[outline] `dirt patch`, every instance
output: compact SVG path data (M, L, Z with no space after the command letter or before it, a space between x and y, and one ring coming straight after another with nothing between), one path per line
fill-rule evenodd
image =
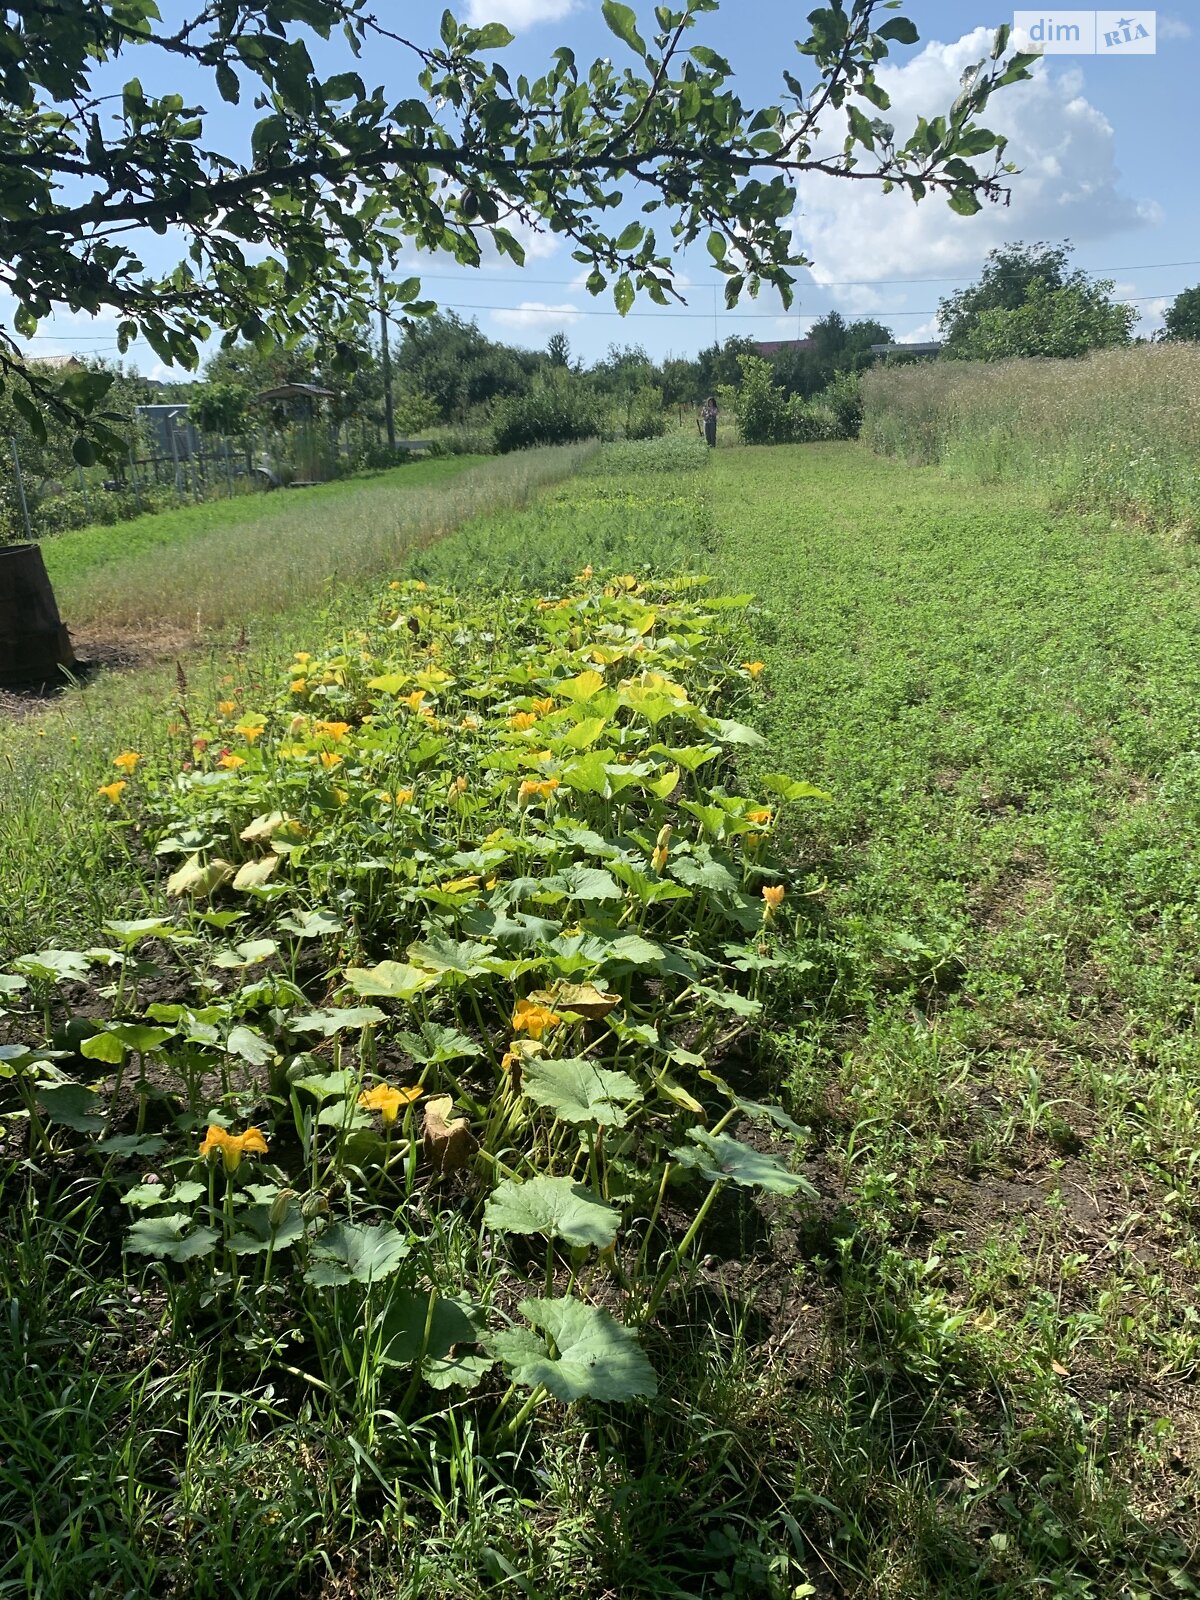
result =
M103 629L72 630L72 641L79 664L77 674L49 682L0 689L0 717L18 720L43 713L78 683L89 683L102 674L120 673L141 669L190 651L203 641L194 632L163 624L156 625L135 635Z

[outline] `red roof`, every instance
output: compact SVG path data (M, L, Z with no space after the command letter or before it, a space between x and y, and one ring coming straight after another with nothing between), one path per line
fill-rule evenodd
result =
M802 339L760 342L756 343L756 350L762 357L771 356L783 351L798 351L814 349L816 341L811 338Z

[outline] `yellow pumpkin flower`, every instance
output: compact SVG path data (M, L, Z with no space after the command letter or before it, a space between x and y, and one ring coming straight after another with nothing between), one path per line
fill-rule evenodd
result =
M199 1148L200 1158L211 1160L220 1154L227 1173L232 1175L237 1169L244 1154L268 1154L268 1145L263 1133L255 1126L248 1127L241 1135L235 1135L215 1124L209 1124L204 1139Z
M577 577L576 582L583 583L590 581L594 575L594 571L593 566L589 563Z
M509 718L509 725L514 731L523 732L533 727L538 719L535 713L526 711L516 713Z
M549 799L560 786L561 781L557 778L548 778L541 780L527 779L521 783L518 793L518 803L523 805L533 798Z
M546 1031L560 1023L561 1017L548 1008L529 1000L523 1000L517 1002L512 1018L512 1028L515 1033L526 1032L533 1039L540 1039Z
M226 750L218 759L217 766L227 770L235 770L246 764L246 758Z
M314 734L332 739L336 742L343 741L350 730L350 725L344 722L316 720L313 725Z
M343 758L340 753L329 751L322 751L320 755L320 759L323 766L327 768L332 768L342 764Z
M465 793L468 787L468 779L464 776L460 775L453 780L449 787L449 792L452 797L456 798Z
M532 701L532 707L535 713L539 715L547 715L553 712L555 708L555 702L553 697L548 697L536 698Z
M312 658L309 652L299 651L294 654L294 659L302 665L307 664Z
M772 812L769 808L759 807L747 811L746 819L757 826L769 826L772 821Z
M760 661L742 662L742 667L749 675L752 679L756 680L765 669L765 664Z
M260 725L241 726L236 730L249 745L255 743L264 731L264 725Z
M785 896L785 889L783 885L769 885L762 888L762 896L764 903L763 919L764 925L769 926L776 912L782 904Z
M411 788L407 788L396 791L394 798L394 803L398 806L411 804L414 798L415 791Z
M290 692L294 694L301 694L306 692L308 687L306 679L302 677L294 680L289 684Z
M425 690L416 690L407 695L400 697L400 703L407 705L412 712L420 713L425 697Z
M237 708L236 701L230 700L223 700L218 703L217 709L222 717L231 717Z
M403 1108L415 1102L423 1092L420 1087L398 1088L388 1085L378 1085L361 1093L358 1098L358 1106L366 1111L379 1111L384 1128L390 1128L395 1124Z
M664 872L668 858L670 842L673 831L672 823L665 823L660 830L656 840L656 845L652 856L651 863L653 871L660 875Z
M125 751L113 759L113 766L127 773L132 773L142 759L142 754L132 751Z
M127 785L126 780L117 780L109 784L100 786L96 792L107 799L110 805L114 805L119 801L120 797Z

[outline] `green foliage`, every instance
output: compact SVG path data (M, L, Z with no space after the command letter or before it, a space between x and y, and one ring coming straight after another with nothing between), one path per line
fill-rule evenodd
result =
M491 413L496 451L501 454L545 445L570 443L601 437L610 429L608 410L602 398L592 388L573 376L560 372L553 379L549 376L522 394L511 395L497 401Z
M747 444L775 444L824 441L854 436L861 421L857 376L849 373L810 403L798 395L789 396L776 384L771 363L759 356L740 357L743 380L732 401L740 439Z
M979 283L939 302L939 324L945 337L945 355L982 361L1035 356L1067 358L1130 342L1137 313L1133 307L1114 304L1108 297L1114 286L1111 280L1092 281L1081 269L1068 270L1071 245L1013 244L991 250Z
M1075 358L1092 351L1130 343L1136 316L1136 308L1111 302L1107 297L1114 285L1110 279L1078 286L1070 285L1050 290L1035 282L1022 305L1012 310L997 308L980 311L970 330L948 347L946 353L965 360L993 361L1016 357Z
M872 372L865 380L864 435L876 450L919 462L939 462L967 481L1027 484L1057 504L1137 518L1154 527L1190 531L1200 527L1200 431L1197 426L1200 366L1196 351L1181 342L1166 342L1090 354L1071 362L1015 361L1000 365L938 362Z
M1164 338L1171 340L1183 340L1200 343L1200 285L1181 292L1167 309L1164 318Z
M121 351L140 335L164 362L195 367L200 346L215 329L255 344L291 345L307 331L340 353L354 344L382 298L389 314L423 315L433 309L416 277L377 286L376 273L414 248L478 266L486 246L519 263L525 251L505 222L514 215L571 239L593 294L610 288L622 314L641 291L664 305L673 287L672 251L704 239L725 282L728 305L765 280L789 298L797 255L787 220L795 179L814 167L904 188L916 199L936 189L963 213L1002 193L1004 140L978 124L993 92L1027 73L1026 58L1005 59L1005 30L943 117L920 121L907 139L859 114L839 156L820 149L822 111L857 97L887 107L877 73L892 40L908 41L914 30L897 17L876 29L876 0L815 12L798 62L813 79L806 87L786 73L787 99L775 106L746 106L734 91L731 64L689 35L715 0L660 7L645 39L629 6L610 3L604 14L622 49L585 67L561 50L541 73L513 81L497 57L513 40L503 25L463 26L446 12L437 41L410 41L389 31L357 0L251 0L236 10L201 8L161 28L153 0L75 0L47 15L33 0L19 0L12 10L0 134L6 149L4 259L17 262L15 332L29 338L52 308L115 317ZM324 78L316 61L334 33L359 58L384 37L413 67L416 93L393 102L351 69ZM41 380L8 335L5 361L63 421L90 417L91 433L116 454L118 441L97 411L106 386ZM206 107L162 86L180 79L233 104L254 103L249 155L213 144ZM133 41L144 77L128 76L111 126L58 114L59 106L93 104L98 83L129 66ZM164 277L147 270L130 235L140 228L182 236L185 258ZM663 243L646 221L610 229L608 215L623 185L642 198L642 216L665 210L670 234Z

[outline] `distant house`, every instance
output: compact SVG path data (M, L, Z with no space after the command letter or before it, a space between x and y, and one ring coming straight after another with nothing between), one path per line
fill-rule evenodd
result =
M812 350L816 348L816 341L811 338L800 338L802 339L755 342L755 350L758 355L765 358L769 358L784 352L799 352Z
M62 371L68 371L81 370L85 364L75 356L70 354L60 354L34 358L28 365L45 370Z
M937 356L943 347L938 340L927 342L897 343L887 343L871 344L870 349L872 354L886 357L892 355L927 356Z

